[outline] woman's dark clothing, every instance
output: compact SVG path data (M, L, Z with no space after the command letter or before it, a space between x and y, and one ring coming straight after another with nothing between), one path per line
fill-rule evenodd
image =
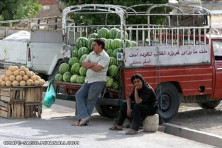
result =
M146 116L155 114L158 108L156 103L157 101L155 93L152 88L152 87L146 84L144 85L143 85L142 89L138 90L138 95L142 100L143 101L139 104L135 103L135 99L134 94L135 88L134 90L129 97L131 100L132 118L132 129L137 131L139 128L140 122L145 119ZM117 125L123 125L124 122L126 117L127 117L127 102L124 102L121 106L119 114L117 120Z

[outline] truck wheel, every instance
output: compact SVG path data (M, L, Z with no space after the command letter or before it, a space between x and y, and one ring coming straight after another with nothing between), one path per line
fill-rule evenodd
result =
M213 109L220 104L221 100L217 100L215 101L210 101L202 103L198 103L201 108L206 109Z
M169 83L162 83L164 84L160 84L156 90L157 97L159 106L159 110L158 110L160 117L162 121L160 122L166 122L177 114L179 108L179 104L180 104L178 92L176 88L173 84Z
M96 105L96 109L98 113L102 116L110 118L114 118L118 116L119 111L120 107L119 106L115 106L101 105Z

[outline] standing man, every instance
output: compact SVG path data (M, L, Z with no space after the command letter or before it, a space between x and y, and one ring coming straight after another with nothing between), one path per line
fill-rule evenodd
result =
M103 40L99 39L95 39L93 43L93 50L87 57L82 64L83 67L87 69L86 77L86 81L82 86L77 92L76 94L76 98L77 108L76 107L77 113L77 121L72 124L74 126L81 126L86 125L86 124L89 120L93 110L95 106L99 96L104 88L104 87L106 83L106 76L110 60L110 58L108 54L104 51L105 44Z

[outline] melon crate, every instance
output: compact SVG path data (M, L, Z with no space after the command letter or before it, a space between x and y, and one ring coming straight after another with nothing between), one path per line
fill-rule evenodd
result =
M40 86L33 86L31 87L0 87L0 117L9 118L39 118L41 117L42 109L42 87Z

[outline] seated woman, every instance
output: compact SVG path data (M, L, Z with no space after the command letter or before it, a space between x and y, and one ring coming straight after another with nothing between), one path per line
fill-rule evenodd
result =
M122 130L123 126L122 126L124 122L126 117L131 118L132 120L132 125L131 130L130 130L124 134L129 135L137 134L138 132L139 126L141 121L145 119L146 116L150 115L154 115L157 111L158 107L156 102L157 102L156 96L154 91L152 87L144 81L143 77L140 74L136 74L131 77L131 81L134 86L133 92L131 94L127 99L127 102L124 102L121 107L120 110L116 123L108 130Z

